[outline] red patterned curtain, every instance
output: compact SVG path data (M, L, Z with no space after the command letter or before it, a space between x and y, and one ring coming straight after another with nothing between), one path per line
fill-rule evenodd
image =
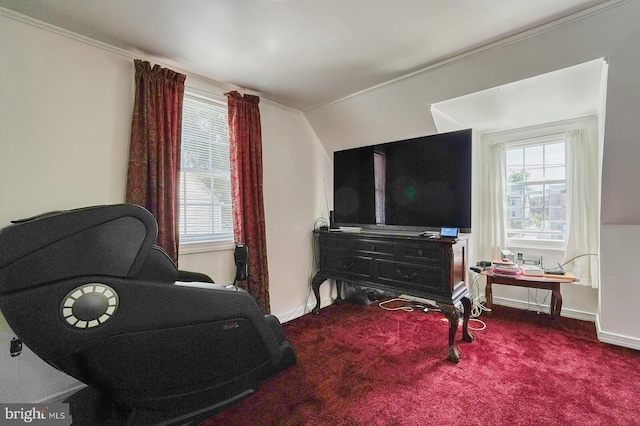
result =
M248 265L248 277L244 285L246 289L255 299L264 312L270 313L269 286L263 194L262 142L259 103L259 97L250 95L241 96L238 92L234 91L226 94L228 101L228 117L230 136L231 177L235 243L245 243L249 252Z
M126 202L143 206L155 216L159 228L157 242L177 264L178 250L178 184L180 165L180 154L184 84L186 76L157 65L151 66L148 61L135 60L135 97L132 120Z

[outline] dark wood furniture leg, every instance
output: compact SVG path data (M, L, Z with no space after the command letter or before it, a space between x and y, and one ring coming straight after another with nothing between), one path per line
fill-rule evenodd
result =
M460 309L459 304L454 305L446 304L438 304L441 310L448 320L449 326L448 344L449 344L447 359L452 362L457 363L460 361L460 354L455 343L460 315ZM474 336L469 332L468 325L471 313L471 301L469 297L465 296L461 300L463 310L462 314L463 318L463 328L462 332L464 341L469 343L474 341Z
M312 280L312 289L317 302L315 307L313 308L312 313L317 314L319 313L321 303L320 298L319 289L321 285L327 278L326 276L319 273L317 273Z
M562 297L560 291L560 282L556 283L553 283L551 303L550 306L551 312L551 317L555 320L559 320L562 306Z
M472 306L470 298L465 296L461 300L464 309L463 314L463 340L470 343L474 341L474 337L468 330L468 324L471 314L471 308Z
M492 299L492 279L491 275L486 275L486 279L485 296L486 299L485 306L490 310L486 312L487 317L491 318L492 316L492 310L493 306Z
M312 289L317 302L316 301L316 306L312 309L312 313L318 314L320 310L320 303L321 305L319 290L320 286L329 278L323 274L317 273L312 280ZM342 282L337 280L336 279L337 297L333 303L341 304L343 300L341 294Z
M456 347L455 343L455 339L457 332L458 328L459 312L457 308L453 305L445 304L440 304L439 306L443 314L447 317L449 325L448 346L449 344L447 359L452 362L457 363L460 361L460 354Z
M335 280L336 284L337 296L335 300L334 301L335 304L340 305L343 301L341 294L344 282L343 281Z

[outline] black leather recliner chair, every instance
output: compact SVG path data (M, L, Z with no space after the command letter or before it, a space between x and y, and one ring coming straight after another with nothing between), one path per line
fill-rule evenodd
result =
M179 271L163 250L154 245L157 233L157 224L152 214L142 207L124 204L92 207L46 214L14 223L0 230L0 308L12 329L34 353L53 366L87 384L99 392L102 401L109 401L134 424L144 423L144 412L153 412L156 419L185 418L185 413L212 413L253 392L260 381L296 363L296 356L276 317L264 314L252 297L245 290L215 284L207 275ZM74 419L86 414L73 410Z

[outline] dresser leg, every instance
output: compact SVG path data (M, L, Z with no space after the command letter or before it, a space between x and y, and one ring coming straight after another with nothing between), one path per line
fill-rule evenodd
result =
M442 312L448 319L449 326L448 345L449 343L447 359L452 362L457 363L460 361L460 356L459 352L456 347L455 343L455 339L457 332L458 326L459 312L453 305L449 305L441 304L439 306Z
M335 280L336 286L337 296L334 302L336 305L340 305L343 301L342 295L343 281L337 280Z
M463 314L463 340L470 343L474 341L474 337L468 330L468 325L471 313L472 306L471 301L469 297L463 297L461 300L464 309Z
M316 299L316 306L312 309L312 313L319 314L321 302L320 298L319 289L321 284L325 282L327 278L323 275L317 273L312 280L312 288L314 295Z

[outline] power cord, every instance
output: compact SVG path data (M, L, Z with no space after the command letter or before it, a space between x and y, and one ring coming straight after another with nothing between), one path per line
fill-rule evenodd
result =
M479 319L476 319L484 312L491 312L491 309L482 304L481 299L481 293L479 285L479 281L483 276L476 272L476 275L472 282L472 287L475 286L477 293L476 297L472 299L471 316L469 321L479 323L480 327L477 328L473 327L468 328L474 331L480 331L486 329L487 326L486 323Z
M587 253L585 254L577 255L565 262L561 265L559 266L563 267L574 260L581 257L588 256L598 256L598 254L594 253Z
M410 303L413 301L399 297L398 298L394 298L379 302L378 306L385 310L392 311L396 311L401 310L407 312L413 312L416 308L425 311L434 311L439 310L438 308L426 307L424 305L418 304L408 306L404 305L396 307L387 307L386 305L393 302L401 302Z
M472 300L471 317L475 319L479 317L483 312L491 312L492 310L484 305L481 301L481 293L479 285L479 280L483 277L481 274L477 274L472 283L472 286L475 286L477 291L477 296L474 298Z
M545 303L552 291L547 292L542 302L538 302L537 298L538 290L539 289L535 289L535 294L532 295L531 290L532 289L528 289L527 311L531 311L531 303L535 304L536 310L534 310L537 314L542 313L548 310L544 308L545 307L540 305Z
M400 302L410 303L414 301L399 297L379 302L378 305L382 309L390 311L399 311L412 312L417 309L419 309L426 313L441 312L441 309L435 305L424 306L422 304L404 305L396 307L387 307L386 305L390 303ZM475 331L480 331L486 329L486 324L482 321L478 319L474 318L470 318L469 322L473 321L481 324L481 327L474 327L468 326L469 329ZM488 307L484 309L489 310Z

